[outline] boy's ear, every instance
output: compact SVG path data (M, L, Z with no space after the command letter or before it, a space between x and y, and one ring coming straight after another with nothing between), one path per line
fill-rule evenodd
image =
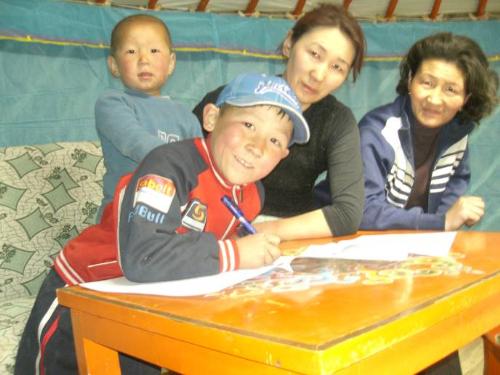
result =
M170 63L168 69L168 74L169 76L174 72L176 64L176 56L175 52L171 52L170 57Z
M289 58L290 54L290 51L292 47L292 30L288 31L287 35L283 43L282 48L282 53L285 57Z
M286 148L283 152L283 154L281 158L282 159L283 159L288 156L289 152L289 148Z
M107 61L108 67L111 73L114 77L119 78L120 76L120 75L117 63L114 57L110 55L109 55L107 59Z
M219 115L220 108L216 106L212 103L207 103L209 104L206 104L203 110L203 128L208 132L212 132L215 128Z

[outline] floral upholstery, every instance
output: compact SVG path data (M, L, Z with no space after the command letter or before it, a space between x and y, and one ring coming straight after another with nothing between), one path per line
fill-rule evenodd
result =
M35 145L0 148L0 374L12 373L15 354L20 336L39 288L56 255L68 240L78 234L86 227L94 222L102 196L102 178L104 171L101 148L98 142L63 142L41 145Z

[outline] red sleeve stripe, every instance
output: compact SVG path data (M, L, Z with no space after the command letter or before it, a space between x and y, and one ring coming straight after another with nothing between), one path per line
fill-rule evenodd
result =
M68 285L73 285L85 282L82 277L80 277L78 273L73 269L65 257L64 253L62 250L58 255L55 260L55 268L59 271L59 275L65 280Z
M219 271L224 272L231 271L237 269L239 265L239 260L237 248L235 242L230 240L218 240L219 248Z

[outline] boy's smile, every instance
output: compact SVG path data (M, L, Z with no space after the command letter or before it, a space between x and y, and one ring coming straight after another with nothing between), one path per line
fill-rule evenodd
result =
M153 78L153 74L149 72L142 72L138 74L139 79L144 80L149 80Z
M227 107L221 111L213 105L209 105L207 118L212 123L205 123L206 130L211 132L210 137L210 150L217 168L228 182L235 184L246 184L262 179L288 154L288 145L292 132L292 125L290 119L276 107L263 105L248 107Z

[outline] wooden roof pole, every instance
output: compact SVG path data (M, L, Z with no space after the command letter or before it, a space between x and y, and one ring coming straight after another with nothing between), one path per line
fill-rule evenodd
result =
M247 7L244 12L245 15L251 15L256 12L255 11L258 4L259 0L250 0L247 6Z
M156 5L158 1L159 0L149 0L148 3L148 9L153 9L151 10L155 9Z
M306 1L307 0L298 0L296 4L295 8L292 13L293 16L296 17L300 16L302 14Z
M353 0L343 0L343 6L345 10L348 10L349 7L352 1Z
M441 4L441 0L435 0L431 11L430 16L429 14L430 19L435 20L438 16Z
M209 2L209 0L200 0L197 6L196 11L199 12L205 12Z
M479 17L483 17L485 14L486 7L488 2L488 0L480 0L478 6L476 13L476 16Z
M393 16L394 13L397 6L398 0L390 0L389 4L386 11L385 18L386 20L390 20Z

